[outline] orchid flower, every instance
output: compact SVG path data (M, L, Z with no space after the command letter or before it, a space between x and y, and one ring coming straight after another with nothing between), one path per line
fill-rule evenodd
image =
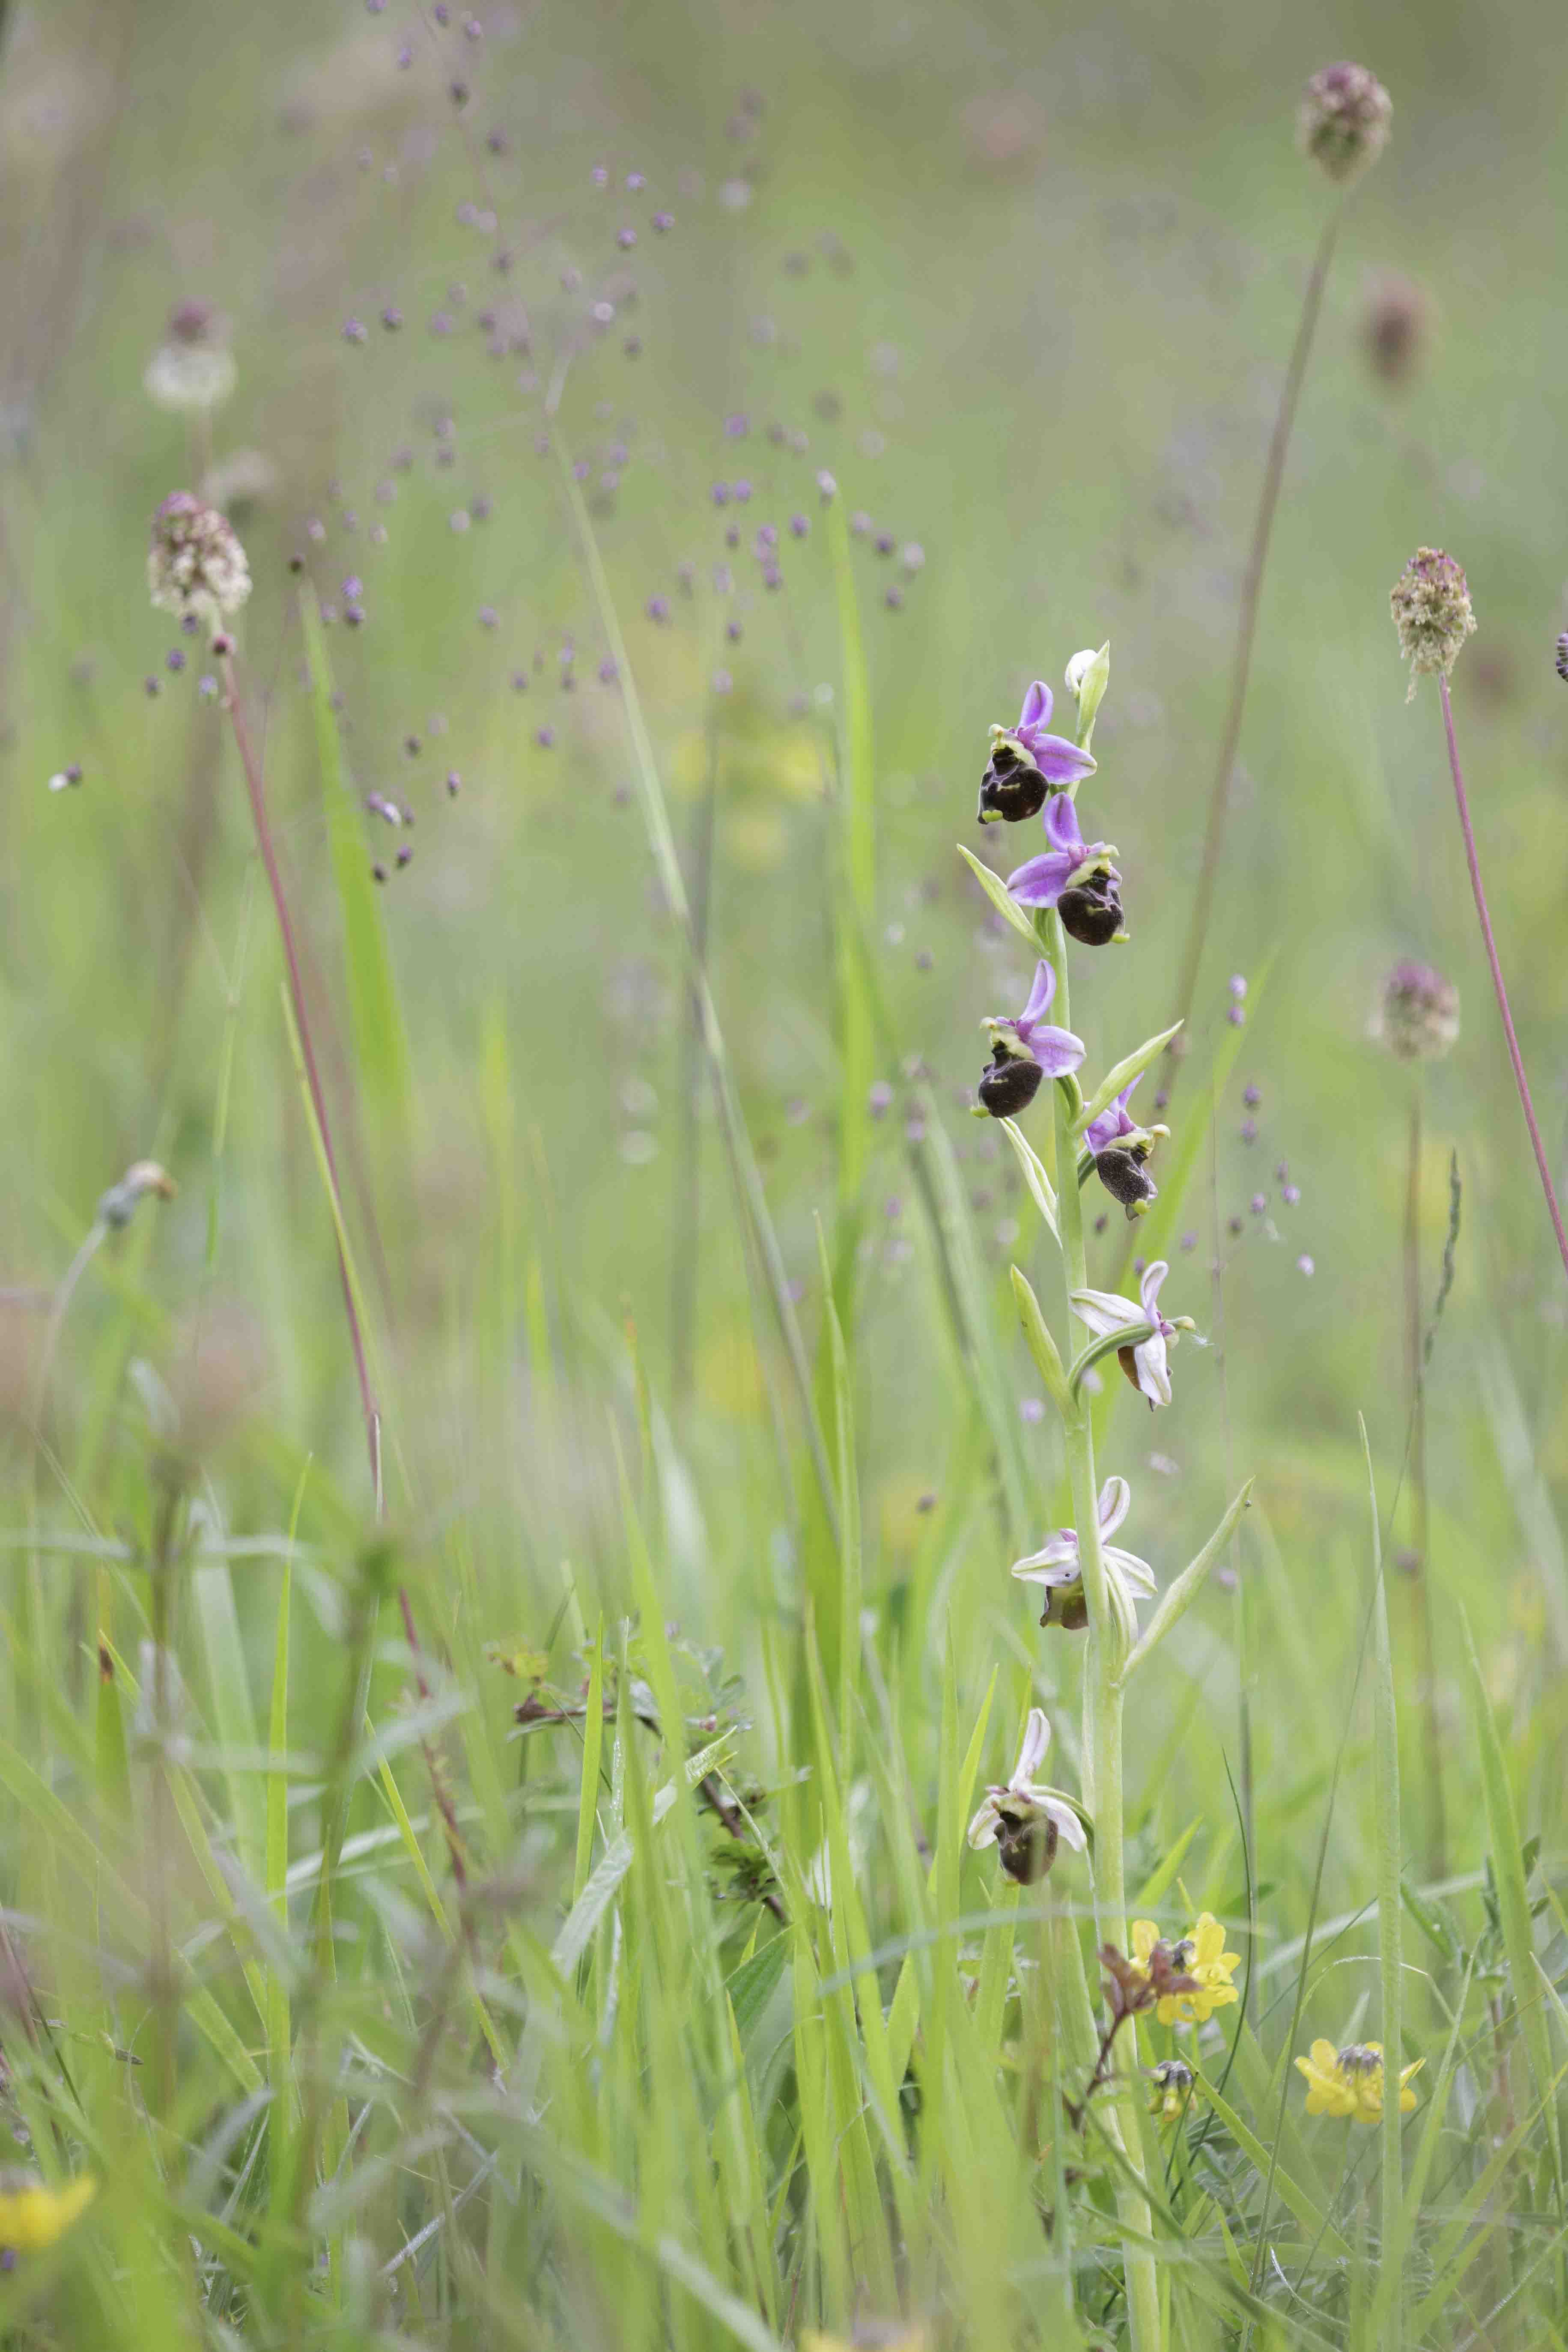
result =
M1088 1621L1079 1538L1075 1528L1058 1528L1037 1553L1013 1563L1012 1576L1047 1587L1047 1600L1042 1624L1058 1623L1066 1630L1082 1630ZM1102 1556L1110 1599L1129 1641L1136 1639L1135 1596L1151 1597L1158 1588L1148 1562L1104 1541L1121 1525L1131 1507L1131 1490L1126 1479L1112 1475L1102 1486L1097 1506Z
M1047 731L1053 705L1051 688L1037 679L1028 688L1017 726L1012 731L994 725L991 730L991 756L980 787L978 816L982 824L996 821L1017 822L1038 813L1049 793L1069 790L1096 768L1089 751Z
M1084 1043L1070 1032L1046 1022L1057 989L1056 972L1045 960L1039 961L1026 1007L1016 1019L988 1019L984 1025L991 1036L994 1060L982 1077L978 1089L981 1105L994 1117L1012 1117L1031 1102L1044 1076L1056 1078L1078 1070L1086 1055Z
M1158 1192L1144 1165L1158 1140L1169 1135L1169 1129L1160 1124L1142 1129L1127 1111L1128 1101L1139 1080L1135 1077L1089 1126L1084 1138L1099 1179L1131 1218L1143 1214Z
M1046 806L1042 824L1052 847L1025 863L1008 877L1007 889L1021 907L1058 909L1067 931L1086 945L1104 945L1121 934L1121 876L1113 862L1114 847L1105 842L1088 843L1083 835L1075 803L1066 793L1057 794Z
M1118 1349L1119 1360L1128 1379L1149 1401L1151 1409L1172 1402L1172 1391L1167 1355L1168 1347L1175 1345L1182 1331L1194 1329L1191 1318L1165 1319L1159 1307L1159 1292L1170 1270L1167 1262L1159 1259L1147 1266L1140 1280L1138 1304L1118 1295L1088 1288L1071 1293L1072 1310L1097 1338L1152 1326L1152 1336Z
M1005 1871L1021 1883L1032 1883L1044 1876L1055 1855L1059 1837L1077 1852L1085 1852L1088 1839L1076 1808L1050 1789L1037 1784L1034 1777L1043 1760L1051 1738L1050 1726L1043 1711L1037 1706L1029 1710L1016 1765L1006 1785L992 1785L969 1826L966 1843L975 1850L996 1844Z

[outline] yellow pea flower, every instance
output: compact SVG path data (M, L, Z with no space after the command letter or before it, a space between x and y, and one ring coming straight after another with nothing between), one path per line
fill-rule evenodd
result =
M1308 2084L1306 2111L1373 2125L1380 2120L1384 2111L1384 2065L1381 2043L1373 2042L1337 2049L1328 2040L1320 2038L1312 2043L1310 2055L1293 2062ZM1402 2114L1415 2110L1416 2095L1405 2086L1426 2062L1418 2059L1401 2072L1399 2103Z
M64 2234L96 2194L97 2182L89 2175L80 2175L57 2189L26 2174L0 2173L0 2246L20 2252L37 2252L53 2244Z
M1240 1994L1231 1979L1242 1956L1226 1949L1226 1932L1212 1915L1204 1913L1188 1937L1166 1947L1175 1966L1198 1980L1200 1990L1167 1996L1158 2001L1156 2012L1160 2024L1205 2023L1216 2008L1237 2001ZM1160 1939L1158 1927L1148 1920L1134 1921L1131 1931L1134 1958L1144 1967Z

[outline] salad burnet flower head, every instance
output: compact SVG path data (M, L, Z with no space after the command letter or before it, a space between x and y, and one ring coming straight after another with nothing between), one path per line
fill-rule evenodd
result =
M227 518L187 491L178 491L164 499L154 513L147 562L148 588L153 606L184 618L188 614L216 630L247 600L252 584L244 550Z

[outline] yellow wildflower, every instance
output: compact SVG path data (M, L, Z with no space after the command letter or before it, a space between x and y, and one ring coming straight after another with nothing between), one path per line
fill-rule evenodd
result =
M89 2175L80 2175L57 2189L25 2173L0 2173L0 2246L17 2252L37 2252L50 2246L61 2237L95 2196L97 2182Z
M1333 2044L1321 2037L1313 2042L1309 2058L1297 2057L1294 2063L1308 2084L1306 2110L1309 2115L1323 2114L1372 2125L1381 2120L1384 2107L1384 2067L1382 2045L1373 2042L1336 2050ZM1399 2104L1402 2114L1415 2110L1415 2094L1405 2086L1425 2063L1418 2059L1401 2072Z
M1198 1981L1199 1990L1162 1997L1155 2013L1163 2025L1206 2022L1215 2009L1237 2001L1240 1996L1231 1979L1242 1956L1226 1949L1226 1932L1210 1913L1202 1914L1190 1936L1166 1947L1174 1965ZM1161 1937L1153 1922L1140 1920L1132 1923L1132 1953L1144 1967Z

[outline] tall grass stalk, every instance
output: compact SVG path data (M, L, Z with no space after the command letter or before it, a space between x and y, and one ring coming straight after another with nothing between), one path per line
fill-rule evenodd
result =
M1548 1211L1564 1271L1568 1275L1568 1237L1522 1061L1480 871L1479 853L1458 753L1447 677L1445 673L1438 681L1448 760L1474 901L1513 1074Z
M1230 788L1244 721L1264 578L1292 431L1342 217L1343 197L1334 200L1320 235L1270 438L1240 598L1225 718L1209 793L1199 869L1179 971L1176 1008L1184 1025L1168 1052L1164 1086L1170 1091L1185 1051L1199 975L1212 917L1229 804Z

